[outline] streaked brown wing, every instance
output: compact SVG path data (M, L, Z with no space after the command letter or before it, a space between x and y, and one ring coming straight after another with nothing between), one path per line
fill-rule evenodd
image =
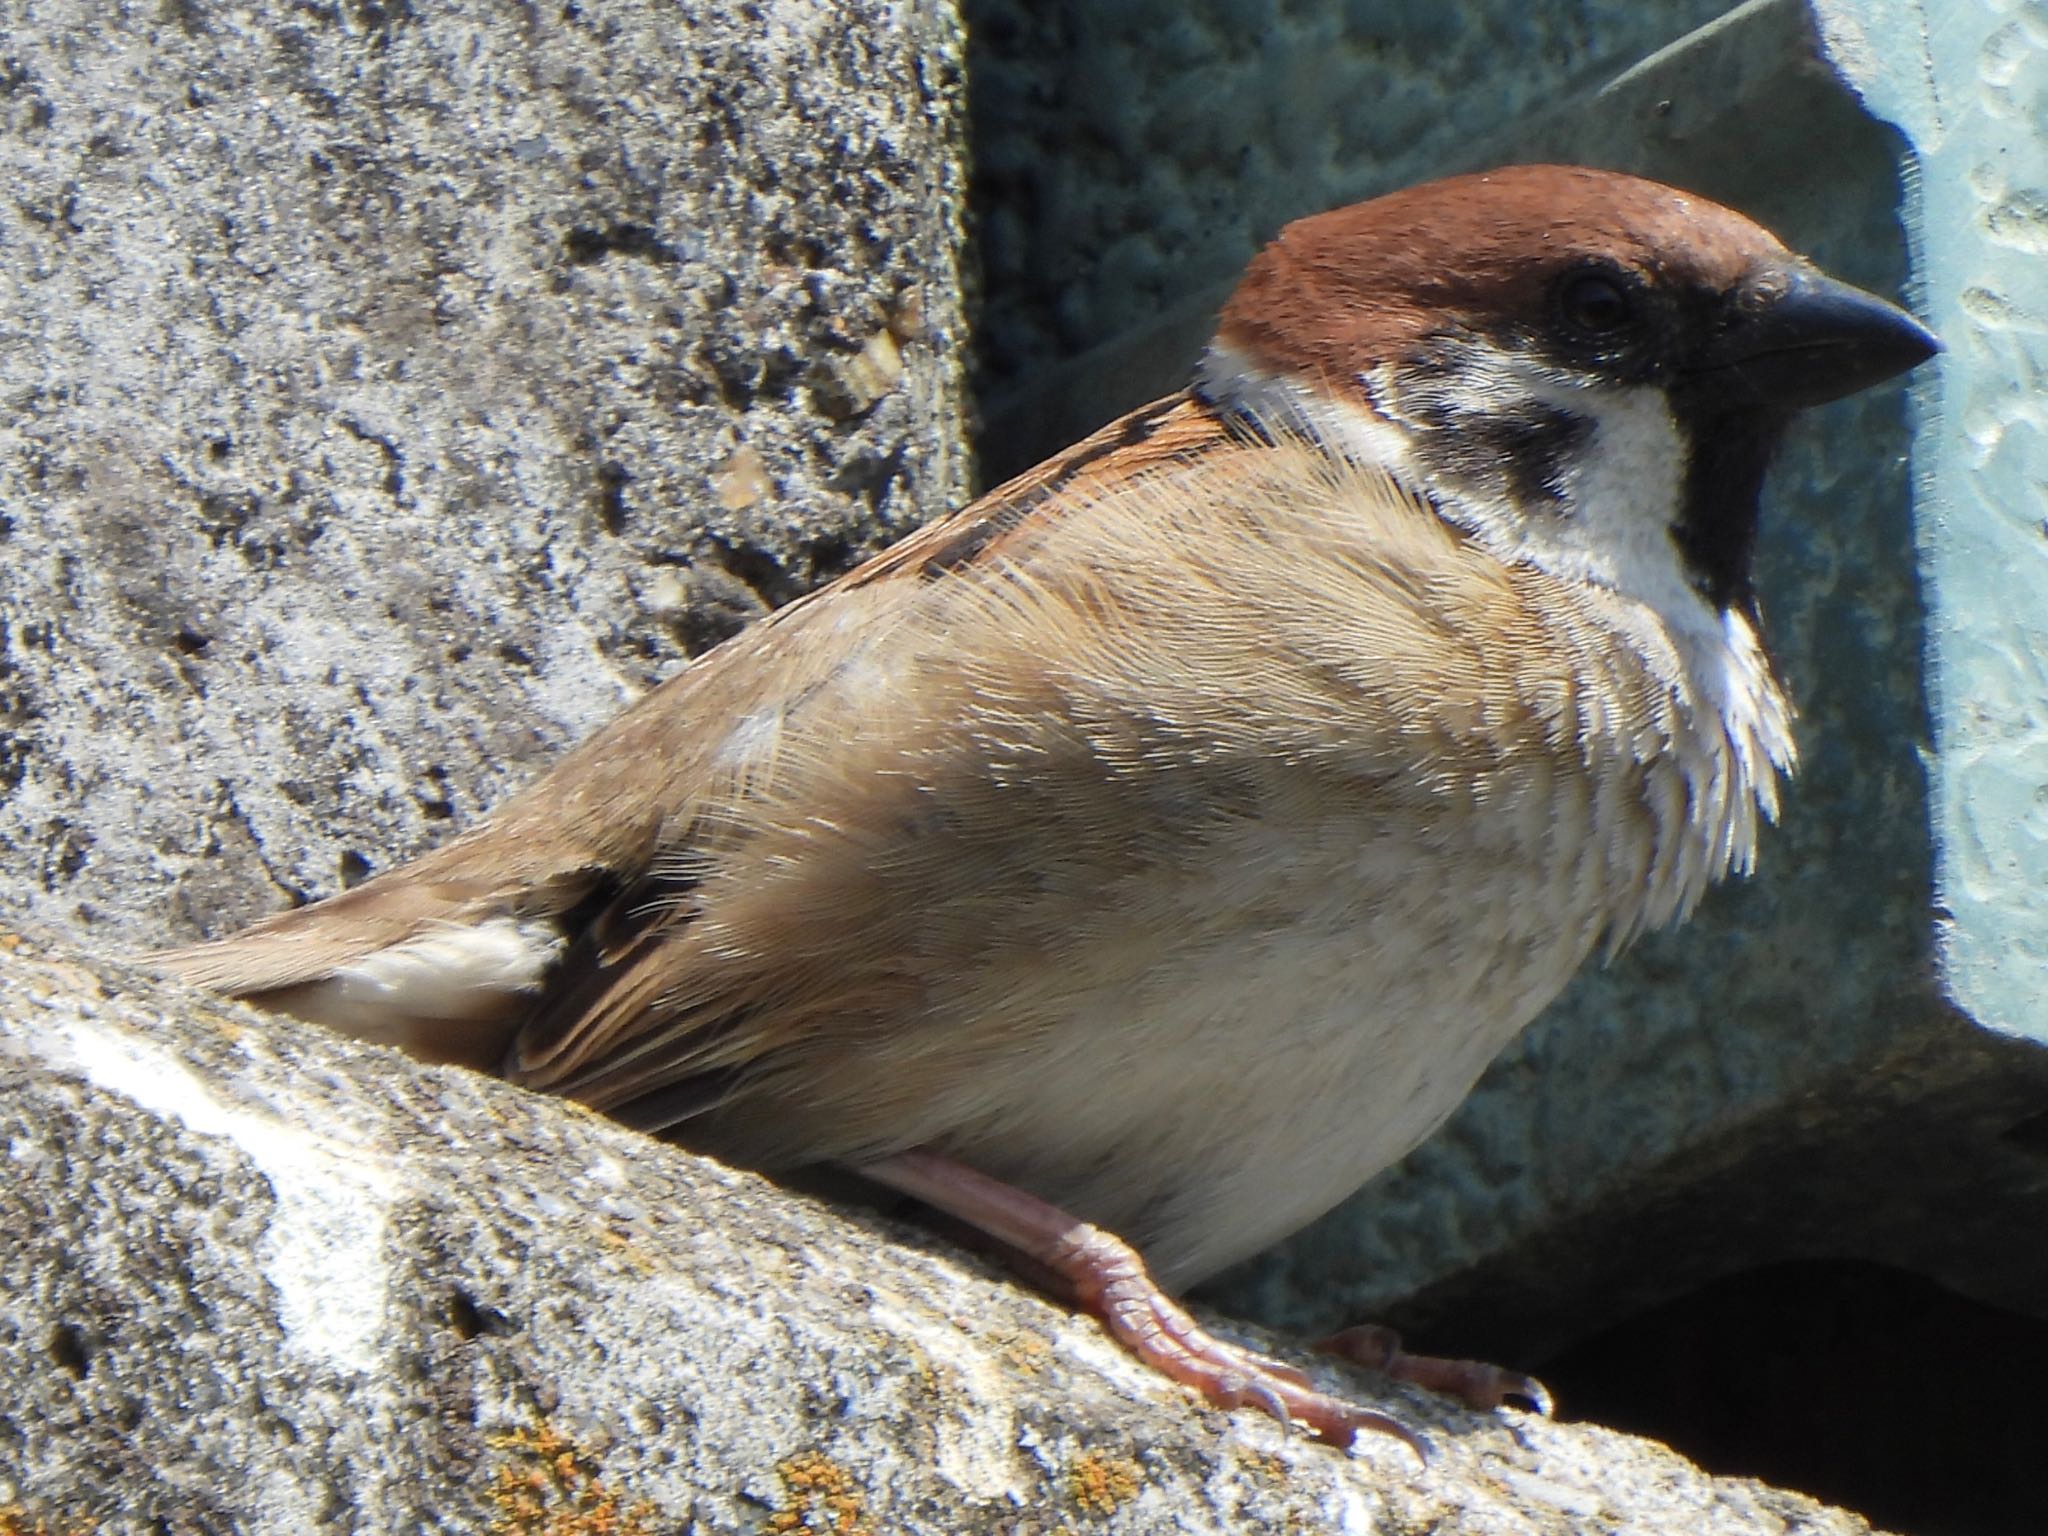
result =
M764 1038L736 1027L770 982L736 963L721 977L704 975L719 962L697 951L686 929L695 912L678 870L703 860L699 849L686 838L665 842L651 869L615 890L597 922L575 940L523 1022L506 1066L509 1076L583 1099L646 1129L663 1129L715 1102L720 1088L746 1067L746 1052L734 1043ZM1045 534L1058 519L1106 489L1162 467L1183 465L1242 442L1200 403L1181 395L1142 408L982 498L956 516L925 527L828 587L796 601L762 622L760 645L826 619L835 605L857 604L892 583L962 580ZM876 994L890 983L848 978L847 1008L881 1006ZM709 995L678 997L689 986ZM784 720L795 717L785 700Z
M715 745L737 719L780 690L801 691L792 674L817 662L792 635L849 595L912 572L932 580L992 558L1036 521L1057 516L1067 491L1105 474L1126 475L1163 462L1188 461L1230 440L1210 411L1183 394L1147 405L951 516L927 525L842 578L785 606L684 669L573 750L555 769L454 841L326 901L274 916L227 939L162 952L153 959L200 985L240 996L272 995L316 985L351 964L438 926L473 924L495 917L565 917L606 899L625 902L613 919L614 942L601 950L584 947L535 1008L532 1039L567 1039L584 1011L610 1014L627 1005L627 993L606 997L623 978L616 955L645 950L630 937L650 921L675 919L661 904L619 895L638 886L659 856L672 851L693 802L710 792Z

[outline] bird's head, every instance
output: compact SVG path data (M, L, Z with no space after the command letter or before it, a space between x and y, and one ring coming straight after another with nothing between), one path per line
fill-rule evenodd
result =
M1750 219L1708 200L1639 178L1574 166L1522 166L1437 181L1292 223L1253 262L1225 308L1195 389L1217 406L1384 464L1499 553L1708 620L1753 606L1750 569L1762 472L1791 414L1884 381L1933 355L1939 343L1901 308L1823 274Z

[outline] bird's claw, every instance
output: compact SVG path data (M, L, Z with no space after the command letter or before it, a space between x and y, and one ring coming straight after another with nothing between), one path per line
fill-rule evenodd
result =
M1492 1410L1519 1401L1541 1416L1550 1418L1554 1411L1554 1398L1542 1382L1532 1376L1483 1362L1410 1354L1402 1350L1399 1333L1382 1325L1366 1324L1345 1329L1316 1342L1317 1348L1412 1385L1452 1397L1477 1410Z

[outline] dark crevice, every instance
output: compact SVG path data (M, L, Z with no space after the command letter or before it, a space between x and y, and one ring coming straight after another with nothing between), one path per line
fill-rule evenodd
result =
M756 396L780 403L788 403L797 384L807 371L806 362L787 350L778 350L763 357L757 383L753 387Z
M782 565L764 550L752 545L736 545L712 536L707 542L711 559L725 572L748 589L768 608L777 607L797 595L798 588Z
M48 821L43 828L42 884L46 891L54 893L76 878L88 864L91 836L68 818L57 817Z
M23 781L36 748L35 724L43 718L44 711L31 697L23 670L10 654L17 644L31 641L26 630L17 635L6 620L0 618L0 796L11 794Z
M1989 1536L2048 1530L2048 1484L2034 1472L2048 1434L2048 1411L2037 1385L2048 1372L2048 1323L1971 1300L1918 1275L1858 1259L1789 1262L1727 1277L1582 1342L1538 1368L1566 1416L1656 1438L1718 1475L1755 1477L1853 1509L1882 1528L1924 1536Z
M634 477L624 466L614 461L606 461L599 464L597 471L598 486L598 514L602 525L608 534L619 537L627 524L627 509L625 488Z
M53 1327L48 1345L49 1354L54 1363L77 1380L83 1381L91 1371L91 1356L83 1332L75 1324L59 1323Z
M370 430L350 417L340 417L337 424L358 440L376 446L386 456L387 470L382 487L386 495L395 501L400 500L404 487L401 456L394 440Z
M516 1332L515 1326L505 1314L480 1302L462 1288L451 1288L448 1294L446 1315L451 1328L464 1342L486 1335L497 1336Z
M857 563L862 553L841 534L822 534L808 541L805 547L809 565L809 577L812 585L820 585L842 574Z
M831 488L843 494L860 496L870 514L881 511L893 486L907 479L906 466L907 445L900 442L887 454L856 454L848 460L830 482Z
M658 239L650 226L629 221L617 221L601 229L593 225L579 225L571 228L563 237L564 249L571 263L579 266L593 264L611 255L620 255L667 264L677 264L683 259L677 247Z
M2025 1118L2007 1128L2002 1138L2009 1144L2036 1155L2048 1156L2048 1110Z
M432 786L432 792L418 795L416 799L423 813L431 819L442 820L453 819L455 812L454 795L449 783L449 772L445 766L437 764L426 768L424 776Z

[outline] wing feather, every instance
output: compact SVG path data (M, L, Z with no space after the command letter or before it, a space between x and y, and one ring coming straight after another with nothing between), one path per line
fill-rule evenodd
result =
M708 819L746 802L748 781L775 774L781 734L811 695L830 686L868 630L884 628L906 572L919 584L965 578L1043 535L1076 505L1072 493L1114 453L1129 468L1194 458L1230 440L1210 413L1183 395L1148 405L953 515L930 524L827 587L799 599L692 663L566 756L554 770L453 842L327 900L272 916L228 938L159 952L153 960L198 986L247 997L445 1059L487 1061L514 1024L524 1028L524 1053L542 1063L569 1047L592 1052L663 991L643 972L687 914L674 903L675 869L718 831ZM403 984L426 955L464 953L479 981L457 1011L437 988L432 1017L404 1017L422 1005L423 988ZM601 945L581 933L593 910L603 916ZM381 1000L389 1019L358 1018ZM485 935L464 950L462 933ZM510 944L529 940L524 958Z

